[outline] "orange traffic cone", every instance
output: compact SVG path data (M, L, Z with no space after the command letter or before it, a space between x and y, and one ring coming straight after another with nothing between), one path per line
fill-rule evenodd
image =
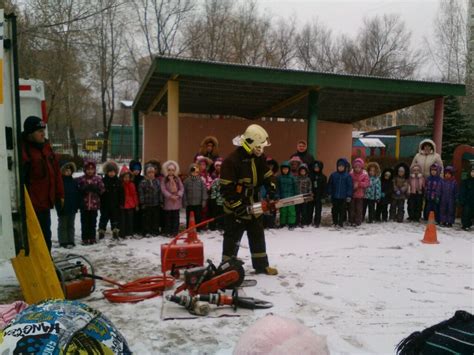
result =
M437 234L435 220L435 215L433 210L429 214L428 222L422 242L428 244L439 244L438 240L437 239Z
M192 228L193 227L195 226L195 218L194 213L192 210L190 213L189 220L189 224L188 228L191 228L190 230L187 234L187 241L188 243L192 243L198 240L196 229L197 228Z

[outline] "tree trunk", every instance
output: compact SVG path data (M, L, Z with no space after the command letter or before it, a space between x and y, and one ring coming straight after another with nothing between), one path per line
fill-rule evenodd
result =
M108 144L109 134L109 130L104 130L103 139L102 153L101 158L101 162L105 162L107 160L108 152Z

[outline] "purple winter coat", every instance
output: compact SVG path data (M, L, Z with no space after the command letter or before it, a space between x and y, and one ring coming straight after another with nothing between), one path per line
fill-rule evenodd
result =
M105 189L103 181L101 177L97 175L90 177L86 175L82 175L77 181L78 189L81 195L80 206L81 209L89 211L98 210L100 209L100 196L104 193Z
M425 198L429 201L434 201L438 203L441 197L441 193L442 179L440 176L433 176L431 175L426 179L425 184Z
M168 177L164 177L162 181L161 188L162 193L164 198L164 205L163 210L179 210L182 206L182 199L184 191L184 188L180 178L174 177L176 184L177 188L177 192L174 194L178 196L176 200L170 197L173 195L170 190L170 180Z
M445 223L454 224L455 220L456 202L458 195L458 186L456 181L454 178L442 180L441 187L440 210L440 222Z

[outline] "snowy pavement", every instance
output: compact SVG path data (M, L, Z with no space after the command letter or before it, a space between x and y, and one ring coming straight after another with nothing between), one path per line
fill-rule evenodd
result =
M299 320L318 334L326 335L331 354L393 354L397 343L412 332L427 327L450 317L460 308L474 314L474 233L454 229L438 228L439 245L427 245L420 242L425 228L424 224L398 223L365 224L358 228L333 229L328 227L287 230L270 230L266 232L267 248L271 265L278 268L279 276L252 275L247 237L244 236L239 256L243 258L248 277L259 280L257 286L246 289L246 296L272 301L275 305L272 309L254 311L253 315L231 318L203 318L191 320L160 320L163 298L159 297L136 304L111 304L102 297L101 291L109 286L99 281L97 290L83 301L104 313L119 328L136 354L166 353L225 354L231 353L234 346L245 329L267 313L271 313ZM165 238L133 239L116 242L109 237L96 246L79 246L71 250L54 247L54 256L66 255L71 252L87 256L93 262L97 274L126 282L142 277L160 274L160 244L169 240ZM10 263L0 263L0 303L10 302L22 296ZM205 246L205 257L218 263L220 259L222 236L217 232L205 232L200 234ZM80 232L78 224L76 234Z

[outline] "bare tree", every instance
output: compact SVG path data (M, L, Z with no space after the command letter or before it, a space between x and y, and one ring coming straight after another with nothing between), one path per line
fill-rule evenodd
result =
M297 50L296 54L299 66L306 70L313 70L331 72L335 72L339 71L340 63L340 51L338 45L333 38L331 31L315 20L312 24L306 24L298 35L296 41Z
M96 29L90 36L91 48L91 67L93 70L93 78L97 86L99 94L101 111L101 117L104 141L101 160L105 161L107 158L109 145L108 142L110 131L114 118L119 79L122 69L122 63L124 59L124 47L123 24L120 9L117 5L119 0L97 0L97 6L107 9L95 17L93 22Z
M410 44L411 33L407 30L403 21L396 15L385 15L381 17L377 16L364 20L363 26L354 40L344 35L342 41L341 58L342 68L344 72L357 74L361 74L394 78L407 78L412 77L418 64L420 53L411 49Z
M209 60L229 61L228 38L228 30L234 8L234 3L230 0L206 0L200 12L190 22L186 27L184 35L184 40L187 45L187 50L186 54L191 57Z
M182 54L185 48L180 38L180 34L183 26L191 15L194 9L194 2L190 0L132 0L138 17L139 26L145 40L147 54L151 60L154 55L161 54L169 54L178 55Z
M78 147L75 127L85 106L82 100L90 95L89 89L83 85L82 80L85 75L85 67L83 59L80 54L78 43L83 39L82 34L88 30L82 21L76 20L89 13L90 7L84 2L73 0L31 0L22 17L23 21L19 34L20 68L22 76L42 79L45 83L48 102L48 113L51 130L56 136L60 136L64 126L66 127L67 136L71 143L74 155L78 156ZM79 93L83 95L80 99L75 98Z
M433 40L425 39L429 53L441 75L443 80L449 82L462 83L465 79L467 59L467 29L466 18L467 10L465 1L457 0L442 0L440 4L434 26L434 36Z

